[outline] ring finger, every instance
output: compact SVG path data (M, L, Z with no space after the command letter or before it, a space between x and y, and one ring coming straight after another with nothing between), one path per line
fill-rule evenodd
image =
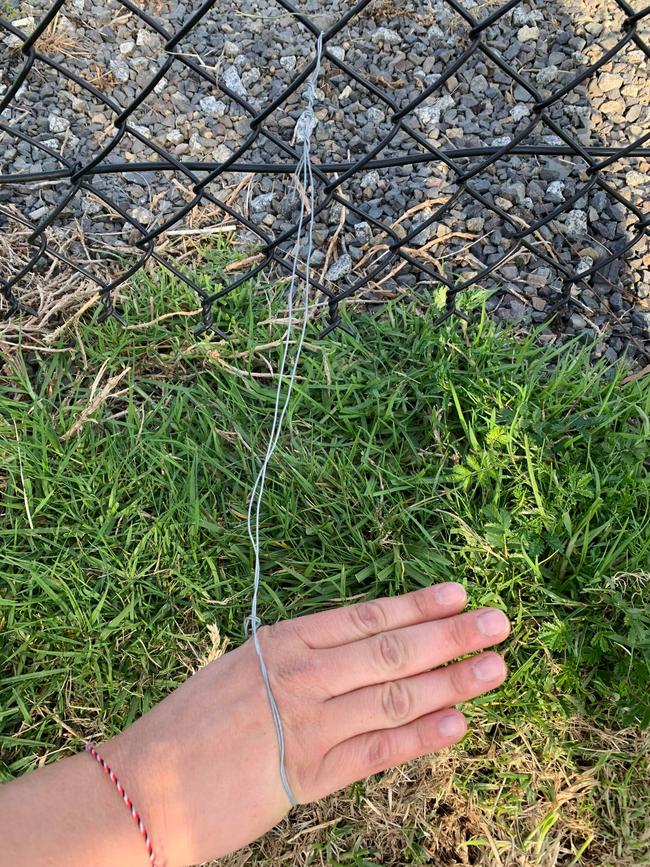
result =
M504 681L507 671L504 661L497 653L488 652L419 675L362 688L346 694L330 698L321 709L324 714L322 730L333 734L337 743L363 733L401 726L413 720L444 708L454 706L494 689Z

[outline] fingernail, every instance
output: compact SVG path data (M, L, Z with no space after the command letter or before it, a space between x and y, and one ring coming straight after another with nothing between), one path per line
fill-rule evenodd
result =
M465 590L459 583L455 582L441 584L436 586L434 592L436 601L443 606L448 606L459 603L465 599Z
M440 734L445 738L459 738L465 731L465 725L463 717L458 714L449 714L441 718L438 723L438 729Z
M507 631L508 625L508 620L504 613L496 609L489 609L479 614L477 621L479 630L483 636L490 637L494 637L502 634Z
M504 664L502 660L498 655L489 654L478 657L473 666L473 671L476 678L481 681L494 681L503 675L504 669Z

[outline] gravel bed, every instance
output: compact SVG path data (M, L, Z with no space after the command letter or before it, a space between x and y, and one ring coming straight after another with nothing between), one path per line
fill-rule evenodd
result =
M541 339L555 341L575 336L597 341L595 356L614 360L626 354L635 366L650 362L650 243L647 234L623 256L571 287L571 301L549 320L563 294L562 267L588 272L593 262L630 244L638 218L611 194L612 189L647 213L650 191L649 158L624 157L601 172L607 186L596 183L581 197L571 201L589 178L583 156L508 155L480 171L469 184L495 211L465 192L441 218L432 221L409 241L414 257L452 282L468 280L498 262L496 270L478 279L483 288L499 291L488 302L495 316L542 329ZM220 0L174 48L175 61L147 98L129 117L130 129L103 162L157 162L156 146L181 162L223 162L250 136L250 114L234 99L196 74L180 58L192 59L258 112L282 94L315 51L313 35L273 0ZM339 32L327 50L373 84L369 89L326 57L317 92L313 146L315 161L337 165L359 160L392 129L392 105L405 108L470 44L469 27L444 0L375 0ZM372 271L390 238L377 222L403 236L431 218L458 190L457 173L442 161L356 172L337 189L351 207L331 201L318 213L314 262L324 283L340 290ZM623 14L612 0L578 0L571 4L551 0L542 6L521 2L486 30L482 42L548 96L612 48L622 36ZM406 127L379 153L379 158L425 153L408 129L444 150L503 146L531 123L533 101L528 91L501 70L487 52L477 51L440 88L406 117ZM37 47L124 108L146 87L167 58L162 37L118 1L69 0ZM631 41L611 61L548 108L549 118L583 147L620 147L650 132L650 89L647 56ZM110 107L39 61L1 119L79 166L98 155L115 134ZM135 166L131 173L95 175L92 187L147 229L166 222L191 199L192 180L182 171L142 171ZM243 176L231 170L206 188L272 237L292 227L300 205L289 174ZM101 244L128 250L134 239L133 226L92 192L82 189L67 203L49 230L53 245L73 227L86 237L67 253L83 256ZM266 133L293 147L305 133L304 87L299 87L270 114L245 160L278 164L288 158ZM0 187L0 201L37 224L71 191L67 179ZM62 168L56 157L0 130L0 172L38 172ZM422 294L432 282L411 265L369 288L370 302L408 289ZM172 33L198 8L187 1L146 0L140 7ZM0 98L20 68L19 39L0 30ZM340 0L300 0L296 6L325 29L350 8ZM50 3L5 0L3 14L13 7L13 25L28 33ZM195 213L173 227L214 225L233 218L204 200ZM504 213L523 229L562 207L563 211L519 248ZM539 122L521 144L554 146L563 143L551 128ZM480 19L500 5L465 0L465 8ZM478 157L454 158L460 173L481 165ZM650 45L650 17L637 26ZM106 266L105 257L88 266L98 276ZM318 184L318 203L326 203L322 181ZM238 237L245 242L255 237L243 228Z

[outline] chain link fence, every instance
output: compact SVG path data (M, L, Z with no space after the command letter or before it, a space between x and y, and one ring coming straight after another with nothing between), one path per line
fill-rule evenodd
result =
M341 306L350 299L372 305L407 292L425 301L434 288L442 319L463 313L458 300L474 286L495 292L492 309L510 299L509 313L540 322L573 314L604 329L598 303L615 312L614 297L621 287L635 318L627 337L647 356L645 301L650 274L647 170L650 148L647 71L650 9L619 0L596 4L593 22L586 7L576 25L572 7L450 0L392 5L388 0L361 0L348 8L335 0L228 4L207 0L199 6L114 0L97 7L84 0L57 0L40 12L3 0L0 11L0 230L7 239L0 268L1 311L15 321L44 314L38 280L64 287L75 274L98 289L105 316L121 317L120 302L139 269L160 268L184 282L199 299L197 332L220 329L231 292L263 274L276 281L291 274L302 188L293 181L303 135L305 82L314 69L316 40L323 31L324 58L317 96L313 151L317 256L312 283L326 333L341 326ZM244 252L209 279L200 269L201 246L232 238ZM247 52L239 53L238 42L247 31ZM54 292L54 314L64 305ZM198 264L187 252L194 243Z

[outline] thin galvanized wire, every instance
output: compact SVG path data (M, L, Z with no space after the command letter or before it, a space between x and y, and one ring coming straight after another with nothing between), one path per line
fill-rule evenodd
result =
M265 125L272 113L304 85L315 69L317 40L322 40L323 58L376 99L389 114L392 128L359 159L342 163L320 163L312 169L320 191L314 219L335 203L388 238L387 250L365 274L341 289L311 276L312 289L327 298L328 320L323 335L341 326L340 306L401 263L406 263L426 280L446 288L446 308L440 320L458 314L457 297L472 286L479 285L517 252L527 250L561 275L562 291L550 314L570 299L573 285L587 286L589 279L618 258L626 257L650 231L650 214L613 185L606 170L625 158L650 156L650 132L619 147L585 147L550 117L549 108L596 73L630 45L650 60L650 48L639 32L639 23L650 14L650 5L637 11L625 0L611 0L623 14L621 38L609 50L547 97L488 44L483 34L521 1L511 0L479 19L456 0L444 0L466 22L469 43L428 87L405 107L327 48L329 43L373 1L360 0L325 32L288 0L276 0L278 7L314 37L314 57L298 70L288 86L257 110L194 58L175 50L215 5L216 0L207 0L173 33L131 0L115 1L164 40L165 57L149 82L126 107L66 66L39 49L39 41L66 1L55 0L29 36L0 16L0 30L21 39L22 62L0 103L0 113L11 105L37 63L76 84L111 113L112 123L107 144L88 161L73 161L0 119L0 129L58 161L59 169L0 174L0 185L14 189L53 180L69 186L66 193L38 224L0 205L0 213L28 228L33 253L18 273L0 277L0 291L8 305L8 315L31 312L20 300L20 282L46 259L58 260L92 280L98 286L104 307L102 316L121 318L114 304L115 290L129 279L149 260L157 261L194 290L200 300L202 315L196 333L211 329L221 333L215 324L215 305L244 283L267 269L290 276L294 265L289 250L299 231L298 222L276 236L212 194L207 187L219 177L231 172L294 175L300 163L300 151ZM411 126L408 119L431 96L441 92L445 82L475 54L481 54L534 99L531 119L507 144L467 148L440 148ZM144 135L131 118L169 72L173 63L180 63L236 103L249 117L250 131L241 145L223 162L181 160ZM210 291L163 256L159 248L166 232L199 206L209 203L220 209L259 240L261 257L252 268ZM472 186L472 182L494 163L511 155L576 157L586 164L586 179L573 195L531 225L524 225ZM448 169L458 190L428 218L404 235L385 223L368 215L363 206L342 195L341 185L362 171L437 162ZM497 213L510 236L509 250L470 278L448 277L412 254L423 231L446 216L462 195L472 198L484 212ZM104 279L48 242L48 229L76 195L86 193L96 195L135 232L139 254L117 277ZM573 208L576 202L597 187L618 203L632 219L629 238L585 268L571 268L534 243L536 232ZM149 230L95 184L100 175L140 171L174 172L184 177L191 186L192 198L164 222ZM157 158L140 162L105 162L127 134L146 144ZM281 158L272 163L252 161L246 157L262 139L274 145ZM392 142L400 135L406 135L421 148L419 153L387 156ZM562 144L529 144L526 139L541 124ZM304 268L298 268L298 278L305 280ZM468 168L465 161L468 157L477 160Z
M245 626L250 628L273 719L279 751L279 774L286 794L292 806L297 806L297 800L288 778L285 763L285 740L281 717L272 689L258 634L261 623L258 613L258 601L261 578L260 514L264 498L267 470L278 444L296 380L298 367L305 340L308 321L315 204L315 196L311 158L311 139L313 128L315 90L321 67L322 51L322 37L318 36L316 66L308 81L305 116L307 129L303 142L302 156L294 181L295 187L299 178L303 188L309 197L309 210L308 215L305 198L301 202L298 231L294 246L293 269L288 289L288 303L287 324L278 376L272 424L266 451L250 495L247 516L247 529L254 555L253 590L250 615L245 619ZM293 359L288 364L294 317L294 301L297 285L297 272L300 260L300 247L303 237L303 226L306 230L305 278L302 294L302 319ZM284 382L287 365L288 373Z

